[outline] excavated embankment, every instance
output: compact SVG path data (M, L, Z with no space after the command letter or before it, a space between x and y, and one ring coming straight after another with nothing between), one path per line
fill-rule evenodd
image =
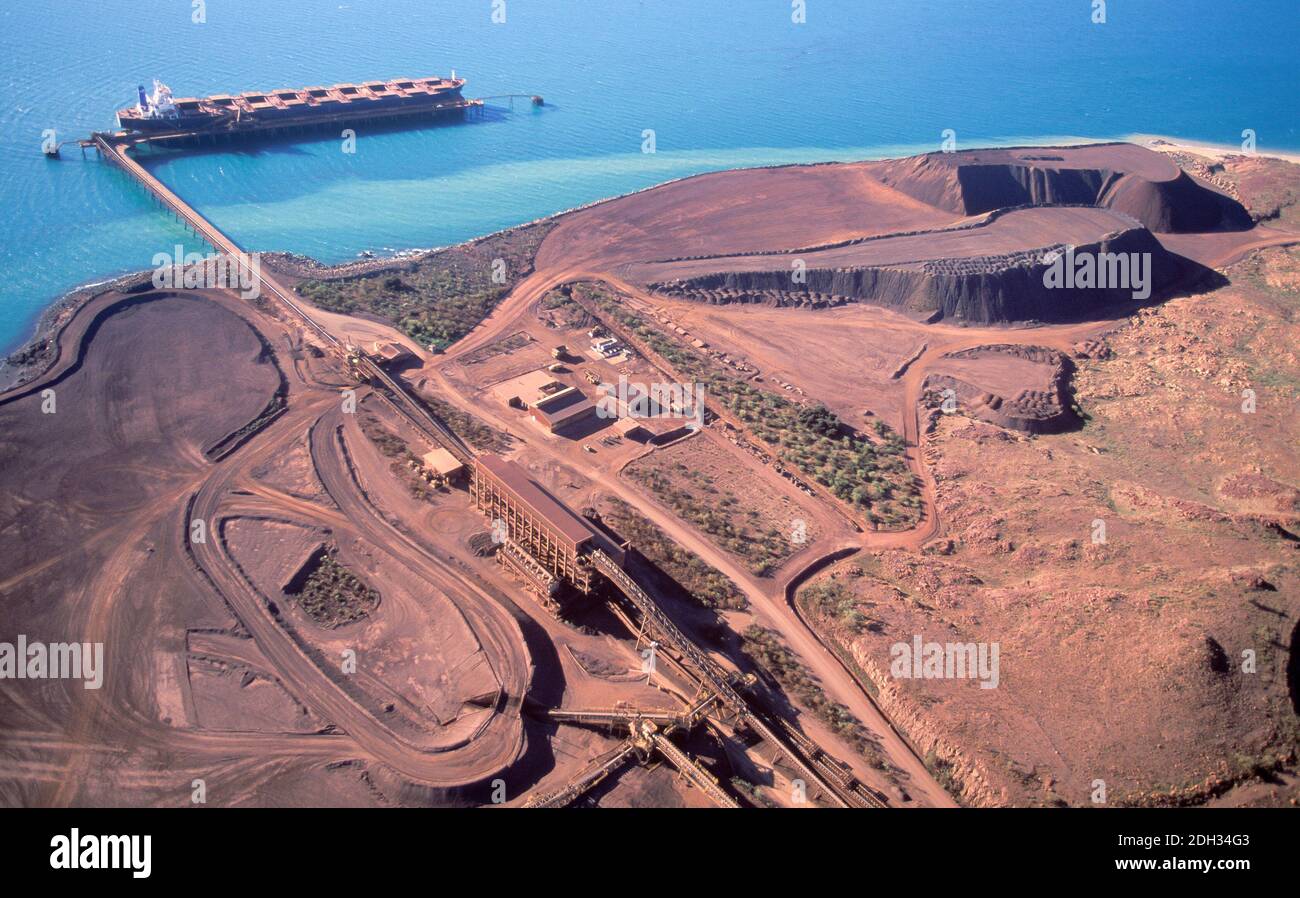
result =
M810 268L803 273L803 283L793 283L789 268L747 272L722 272L649 285L656 292L707 303L754 302L775 305L823 305L859 301L894 307L912 314L980 323L1084 320L1112 306L1162 294L1191 273L1190 262L1167 251L1145 227L1134 227L1074 248L1073 259L1108 259L1121 254L1132 259L1135 253L1146 270L1145 284L1137 284L1136 268L1125 278L1107 277L1107 283L1079 286L1067 279L1055 283L1047 276L1053 255L1064 247L1054 246L1008 254L956 259L937 259L897 265L853 268Z
M985 150L930 154L882 163L872 172L880 181L916 199L960 215L975 215L1001 208L1025 205L1093 205L1127 214L1155 232L1197 232L1251 228L1250 214L1235 200L1201 184L1170 162L1152 158L1156 155L1130 145L1104 145L1092 147Z
M1021 388L1011 395L1003 395L951 374L939 373L928 375L923 384L924 392L940 403L944 391L951 389L953 398L968 414L1005 428L1033 434L1059 433L1078 427L1081 421L1074 404L1071 385L1074 363L1064 354L1046 347L1015 344L992 344L947 354L944 359L997 362L1000 358L1019 359L1046 366L1050 371L1039 388Z

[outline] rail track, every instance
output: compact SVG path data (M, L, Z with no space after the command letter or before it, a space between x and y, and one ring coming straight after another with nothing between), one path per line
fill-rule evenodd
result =
M641 587L606 554L598 550L591 554L592 565L612 582L642 616L644 622L686 659L723 705L727 706L796 770L808 786L819 791L839 807L883 807L887 804L854 778L848 769L782 720L784 739L755 712L748 701L732 686L728 675L677 627ZM473 463L474 453L451 429L370 358L352 350L309 315L273 277L247 266L245 251L170 190L127 153L128 145L96 132L91 139L101 155L142 185L160 204L218 252L228 255L242 267L240 273L253 276L265 291L323 345L354 365L360 374L383 389L376 391L404 418L467 465ZM737 807L711 777L655 730L633 735L642 741L642 751L654 747L718 805ZM634 743L594 765L558 793L540 797L526 806L545 807L565 804L596 783L638 749Z
M847 769L788 724L782 724L788 736L784 739L756 713L749 702L732 686L726 673L676 627L664 612L616 562L603 552L596 550L591 555L593 566L610 580L638 610L657 635L685 657L724 704L730 708L766 743L773 747L804 779L807 787L818 789L833 803L841 807L887 807L886 802L855 779ZM789 733L799 735L798 742L788 738Z

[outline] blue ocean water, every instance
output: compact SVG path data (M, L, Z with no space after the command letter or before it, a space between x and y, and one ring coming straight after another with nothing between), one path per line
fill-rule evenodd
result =
M181 195L249 250L291 250L336 263L359 253L449 244L594 200L700 171L746 165L870 157L936 149L946 128L964 145L1155 133L1234 146L1252 128L1262 149L1300 150L1297 0L1128 0L1108 3L1106 24L1092 24L1092 0L806 0L806 23L795 24L790 0L504 0L505 23L493 22L494 0L206 0L200 24L189 0L23 0L0 8L0 350L26 340L41 309L72 287L141 268L188 236L121 174L68 146L61 161L48 161L38 152L45 128L68 140L114 126L113 110L133 102L135 85L158 76L180 96L457 72L469 80L465 94L542 93L544 108L518 103L462 125L377 134L360 127L356 154L345 154L337 137L151 160L152 169ZM644 130L655 131L656 153L642 153Z

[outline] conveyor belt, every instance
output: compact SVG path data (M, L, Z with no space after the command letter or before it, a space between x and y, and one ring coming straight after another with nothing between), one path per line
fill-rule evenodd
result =
M595 568L611 580L642 614L650 626L658 632L660 638L671 645L695 665L699 673L717 693L723 702L735 710L756 733L785 757L805 779L807 786L818 788L829 800L842 807L850 807L854 803L844 797L782 740L753 711L746 700L732 688L724 672L678 629L659 607L614 560L600 550L593 550L589 556Z
M706 772L661 734L653 733L650 737L656 749L697 788L709 797L718 806L726 808L737 808L741 807L718 785L715 779Z
M534 796L521 805L527 808L554 808L566 806L601 781L636 752L636 746L630 738L611 752L598 758L561 789Z

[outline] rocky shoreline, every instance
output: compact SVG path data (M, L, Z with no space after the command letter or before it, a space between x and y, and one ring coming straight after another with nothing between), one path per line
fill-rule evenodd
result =
M0 393L28 382L43 374L54 361L59 337L64 328L87 303L108 293L133 293L152 285L152 269L125 274L113 279L77 288L59 298L44 310L39 318L31 336L21 345L0 362Z

